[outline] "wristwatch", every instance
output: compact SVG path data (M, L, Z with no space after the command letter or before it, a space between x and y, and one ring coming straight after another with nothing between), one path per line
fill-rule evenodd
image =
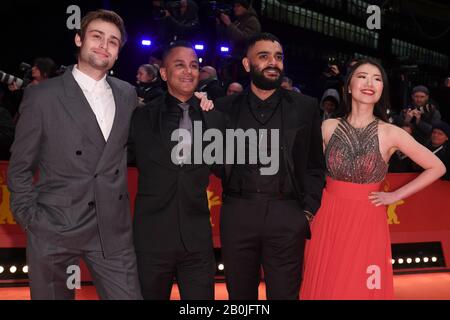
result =
M314 216L311 212L307 210L303 210L304 213L309 223L311 223L314 218Z

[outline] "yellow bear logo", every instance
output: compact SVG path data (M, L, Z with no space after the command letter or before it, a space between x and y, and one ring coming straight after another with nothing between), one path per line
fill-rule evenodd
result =
M10 198L10 194L8 189L6 185L6 175L4 171L3 170L0 174L0 224L16 224L16 222L13 217L11 213L9 200Z
M400 200L388 206L387 210L387 214L388 218L387 217L388 223L389 224L400 224L396 210L397 206L403 205L405 202L404 200ZM386 181L383 189L384 189L385 192L389 192L390 188L390 185L388 181Z
M221 201L219 196L215 195L213 191L207 190L208 206L209 211L211 212L211 208L214 206L216 206L221 205ZM212 222L212 218L210 214L210 221L212 228L214 225Z

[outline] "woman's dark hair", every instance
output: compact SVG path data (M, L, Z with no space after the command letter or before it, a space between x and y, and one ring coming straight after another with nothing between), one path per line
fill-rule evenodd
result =
M341 111L342 111L341 115L345 118L349 115L352 109L352 96L348 91L351 80L354 73L357 68L362 65L369 64L377 67L380 71L383 83L383 90L379 101L375 103L373 114L378 118L384 121L388 121L388 117L387 110L390 109L390 98L389 91L388 78L386 72L379 62L371 59L362 59L357 61L357 63L350 68L345 83L344 87L343 102Z
M46 57L39 57L34 60L34 66L39 70L41 74L44 79L54 77L56 74L56 65L54 61L50 58Z

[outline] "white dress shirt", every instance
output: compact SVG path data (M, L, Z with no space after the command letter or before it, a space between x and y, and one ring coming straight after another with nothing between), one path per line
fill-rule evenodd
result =
M107 141L111 131L115 115L116 106L111 88L106 80L106 75L98 81L90 77L78 69L77 65L75 65L72 71L74 78L81 88L90 106L96 117L99 126L103 134L105 141Z

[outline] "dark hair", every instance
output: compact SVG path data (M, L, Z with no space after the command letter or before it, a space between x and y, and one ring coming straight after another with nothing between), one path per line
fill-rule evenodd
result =
M414 125L412 123L404 121L402 121L398 126L401 128L406 127L410 128L413 132L414 130Z
M288 82L288 84L292 86L293 84L293 80L286 76L285 76L282 78L282 82Z
M90 23L95 20L100 20L114 24L119 30L121 34L121 39L120 49L124 46L127 40L127 35L124 23L122 18L116 13L112 11L100 9L98 10L89 12L82 18L79 32L78 33L83 41L86 34L87 28Z
M246 55L250 49L254 46L256 42L263 41L267 41L278 42L281 46L281 41L274 35L270 33L258 33L249 38L249 39L247 42L246 51L245 49Z
M390 109L389 91L388 78L386 72L382 66L377 61L370 59L362 59L357 61L357 63L350 68L345 82L344 89L342 109L342 117L346 118L350 113L352 109L352 100L351 95L348 91L351 79L355 71L359 66L367 64L373 65L379 69L381 73L383 84L383 90L379 101L375 103L373 114L380 119L384 121L388 121L387 110Z
M328 96L324 98L322 102L329 101L335 104L336 108L337 108L339 104L337 99L334 97L332 96Z
M40 72L43 78L50 78L56 75L56 65L54 61L50 58L46 57L39 57L34 60L34 64L33 64Z
M143 64L138 68L143 68L148 75L154 78L155 76L156 78L158 74L158 70L159 70L157 66L150 64Z
M163 65L165 65L165 61L166 59L170 54L173 49L181 47L183 48L187 48L191 49L195 51L193 46L190 42L182 40L178 40L180 41L177 41L170 43L168 47L166 47L163 53L162 57L162 61Z

